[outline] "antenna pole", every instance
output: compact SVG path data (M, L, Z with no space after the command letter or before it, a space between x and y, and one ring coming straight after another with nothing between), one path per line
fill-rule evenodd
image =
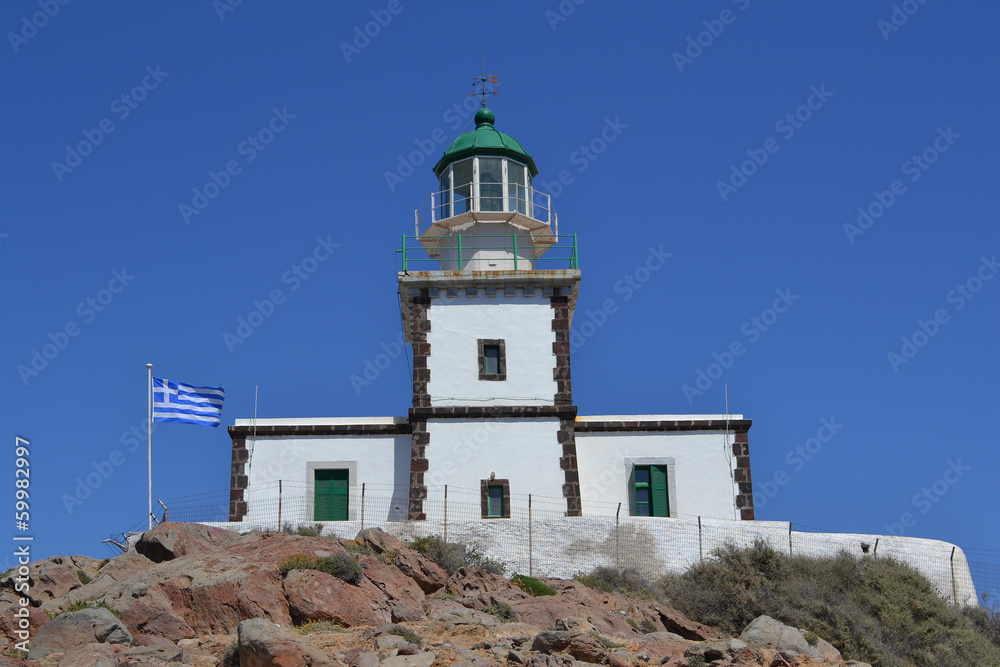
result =
M148 529L152 530L152 492L151 469L151 443L152 421L152 406L153 402L152 393L152 364L148 362L147 366L148 374L148 419L147 423L148 465Z

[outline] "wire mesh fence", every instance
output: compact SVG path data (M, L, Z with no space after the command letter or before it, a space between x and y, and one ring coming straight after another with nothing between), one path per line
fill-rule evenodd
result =
M565 499L515 494L500 518L489 518L480 489L431 487L421 506L425 520L409 521L409 487L365 484L351 490L345 519L317 522L313 488L306 484L286 481L254 486L245 493L247 512L240 522L229 522L229 492L200 495L166 503L167 509L157 520L205 523L243 532L320 528L324 534L351 540L363 528L378 527L406 541L429 536L477 547L484 556L504 562L511 573L568 578L601 567L635 570L653 579L668 573L681 573L728 545L747 547L760 540L791 556L828 557L845 552L856 557L890 557L916 568L930 580L940 596L961 605L978 604L995 610L1000 606L1000 552L973 549L966 552L946 542L919 538L822 532L785 522L743 521L687 516L666 518L631 516L628 508L615 503L585 503L583 517L567 517Z

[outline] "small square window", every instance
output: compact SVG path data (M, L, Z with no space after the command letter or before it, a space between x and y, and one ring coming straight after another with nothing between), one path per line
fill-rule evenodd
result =
M500 381L506 381L505 341L501 339L478 339L478 356L479 380Z
M510 497L509 480L504 479L481 480L482 518L510 518Z
M633 488L634 516L670 517L667 481L668 477L666 465L638 465L633 468Z

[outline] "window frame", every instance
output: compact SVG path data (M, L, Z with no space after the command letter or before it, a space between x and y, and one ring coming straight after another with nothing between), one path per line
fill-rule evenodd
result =
M478 379L482 381L505 381L507 377L506 360L505 339L478 339L477 343L478 349ZM487 373L485 364L486 360L486 347L496 347L498 350L498 373Z
M481 481L481 517L484 519L497 519L510 518L510 487L508 479L485 479ZM500 499L501 505L500 510L500 514L490 514L489 499L491 489L501 489L501 495Z
M675 461L673 457L626 457L625 464L629 472L627 492L629 512L631 516L644 516L661 518L678 517L675 474ZM638 510L638 495L636 491L641 488L649 488L650 515L639 515ZM660 497L659 504L665 504L666 508L660 508L656 501L653 472L654 467L661 469L666 488L662 490ZM649 484L636 482L636 472L643 469L648 469L650 473L649 478Z

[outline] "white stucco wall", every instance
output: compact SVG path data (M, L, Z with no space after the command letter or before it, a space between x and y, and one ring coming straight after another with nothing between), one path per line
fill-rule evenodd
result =
M244 495L251 511L275 514L280 490L284 515L290 517L300 509L303 517L310 519L314 489L314 469L331 468L347 468L350 472L350 491L352 519L356 509L354 499L359 496L361 483L374 495L392 499L383 503L381 520L405 518L408 497L411 435L383 436L298 436L257 438L255 442L248 438L247 445L251 455L248 473L248 486ZM255 516L248 516L248 520L257 520Z
M558 386L552 375L556 359L551 347L555 337L552 327L552 310L550 300L543 297L541 289L536 290L534 297L524 297L522 293L508 297L503 294L503 287L498 287L496 297L487 297L485 289L480 288L478 298L468 298L463 289L457 297L448 297L445 290L441 290L438 297L432 299L428 314L431 327L428 337L431 353L428 363L430 374L428 389L433 406L477 405L552 405ZM506 351L506 381L479 381L479 355L477 343L478 339L504 339Z
M673 468L670 517L711 517L721 519L737 519L738 515L735 502L738 488L732 479L737 460L730 454L734 435L721 432L623 433L576 433L576 443L584 515L607 513L607 506L621 502L623 514L630 514L629 481L632 464L666 463L669 458ZM634 418L618 416L614 419L630 420Z
M453 488L452 494L461 489L478 499L480 482L494 472L497 479L509 479L513 509L526 504L526 493L561 499L565 476L560 467L562 448L557 439L559 419L515 420L511 419L465 420L428 420L427 426L431 444L425 449L429 467L425 477L430 501L438 501L446 484Z

